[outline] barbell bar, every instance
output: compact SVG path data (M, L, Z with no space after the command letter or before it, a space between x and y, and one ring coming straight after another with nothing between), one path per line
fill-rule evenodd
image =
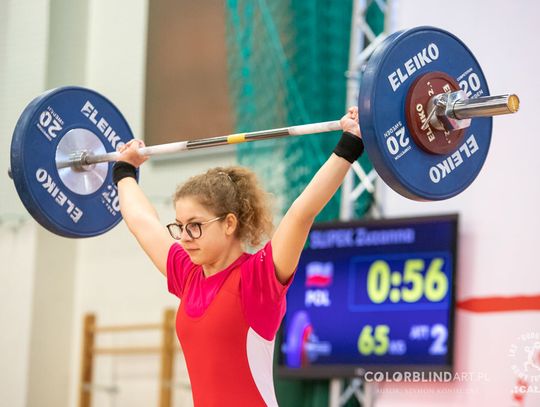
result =
M492 116L517 112L520 102L516 95L491 96L482 70L469 49L454 35L435 27L419 27L391 34L376 48L363 71L358 104L361 130L368 155L378 173L389 186L407 198L423 201L447 199L461 193L477 176L486 158L491 138ZM33 100L22 113L14 131L11 149L11 174L18 193L25 207L38 222L53 233L68 237L88 237L103 234L120 222L118 191L111 178L111 163L118 159L116 148L134 138L129 125L119 110L104 96L92 90L78 87L64 87L49 91ZM253 141L334 131L342 129L338 120L143 147L139 151L142 155L151 156Z
M292 136L306 135L341 130L341 126L339 121L322 122L281 128L244 133L240 133L214 137L149 146L137 149L139 154L149 157L159 155L172 154L188 150L193 150L227 145L232 144ZM105 162L116 162L121 153L113 152L97 155L82 151L77 151L72 154L69 159L57 162L57 168L64 168L68 167L83 168L90 165Z
M340 121L336 120L281 128L220 136L187 141L176 142L143 147L138 149L139 154L147 157L177 153L188 150L192 150L263 140L285 137L315 134L341 130ZM476 117L488 117L518 112L519 106L519 99L516 94L481 97L477 99L461 99L454 102L450 108L453 114L449 116L458 119L466 119ZM101 154L94 154L84 150L72 152L68 160L56 161L57 168L74 167L82 170L89 165L105 162L116 162L121 154L117 152ZM436 115L434 120L438 120Z

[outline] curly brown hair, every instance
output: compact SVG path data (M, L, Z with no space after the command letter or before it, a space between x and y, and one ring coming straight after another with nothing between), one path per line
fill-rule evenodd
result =
M253 247L259 246L265 237L270 238L273 230L271 203L271 195L263 190L255 173L246 168L238 166L210 168L206 173L194 176L178 187L173 197L173 202L176 203L180 198L191 197L197 200L197 202L218 216L234 213L238 220L236 235L241 241Z

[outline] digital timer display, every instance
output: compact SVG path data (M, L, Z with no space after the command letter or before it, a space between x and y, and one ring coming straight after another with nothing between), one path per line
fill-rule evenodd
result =
M415 366L426 370L450 370L452 361L453 315L457 234L457 215L433 217L314 225L311 231L287 297L287 312L282 325L279 372L283 375L318 377L350 376L358 374L359 369L384 370L398 370Z

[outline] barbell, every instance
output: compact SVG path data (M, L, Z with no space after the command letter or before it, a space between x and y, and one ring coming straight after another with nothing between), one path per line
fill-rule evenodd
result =
M479 63L464 43L451 33L434 27L418 27L392 34L377 47L364 67L358 102L360 125L367 152L377 172L390 187L407 198L423 201L448 199L460 193L472 183L480 171L488 153L492 130L492 116L517 112L520 102L516 95L490 96L487 83ZM32 100L22 113L15 127L11 147L11 176L23 204L37 222L53 233L72 238L88 237L103 234L121 221L117 189L112 180L112 164L118 157L117 148L133 138L129 125L119 110L104 96L92 90L79 87L61 87L47 92ZM141 154L149 156L273 138L303 135L340 130L339 120L144 147L139 150Z

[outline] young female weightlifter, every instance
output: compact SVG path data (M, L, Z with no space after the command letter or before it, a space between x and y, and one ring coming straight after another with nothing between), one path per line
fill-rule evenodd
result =
M118 186L122 215L130 230L155 265L166 277L169 291L181 299L177 316L176 329L185 357L196 407L277 406L272 374L274 339L286 309L285 295L289 286L314 219L338 189L351 164L362 154L363 148L358 122L358 110L353 106L341 120L343 135L334 152L291 206L272 235L272 218L266 198L253 173L241 167L215 168L192 178L178 188L174 196L176 219L164 229L155 211L135 180L135 169L147 159L136 152L143 142L134 139L120 149L121 155L113 170L113 179ZM266 235L272 239L255 254L244 253L244 245L258 246Z

